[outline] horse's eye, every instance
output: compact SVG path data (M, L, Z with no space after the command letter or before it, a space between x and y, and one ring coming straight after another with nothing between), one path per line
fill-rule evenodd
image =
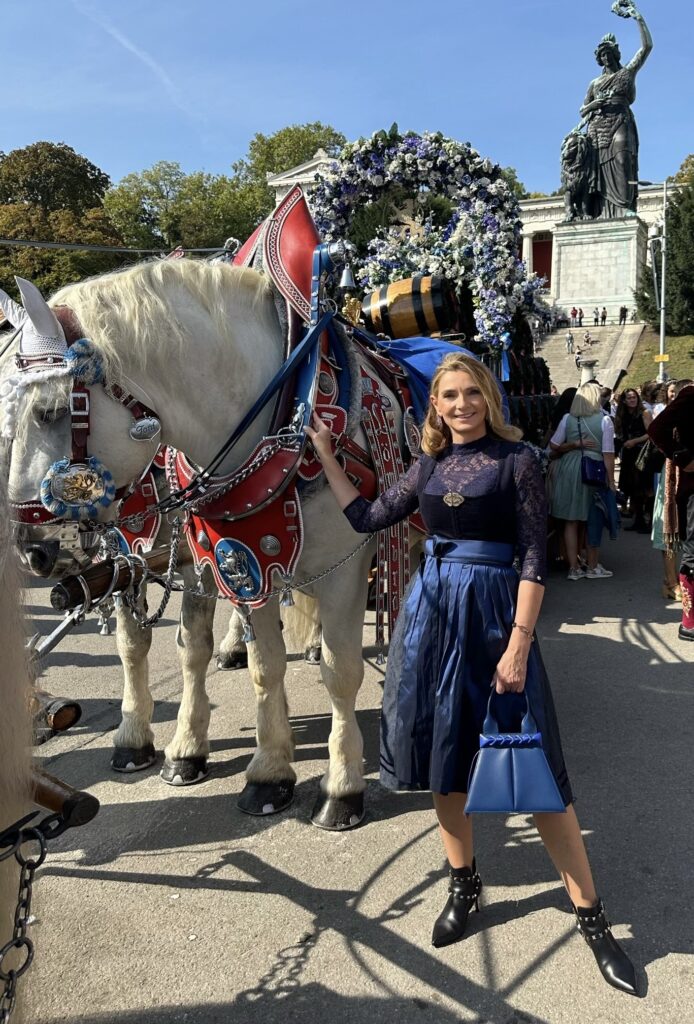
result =
M67 407L56 407L58 408L36 409L36 417L39 422L46 424L54 423L65 417L69 411Z

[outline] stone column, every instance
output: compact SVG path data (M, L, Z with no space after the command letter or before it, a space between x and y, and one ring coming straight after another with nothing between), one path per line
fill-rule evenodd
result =
M533 250L532 245L533 235L532 233L526 234L524 233L522 237L522 258L526 264L528 275L533 274Z

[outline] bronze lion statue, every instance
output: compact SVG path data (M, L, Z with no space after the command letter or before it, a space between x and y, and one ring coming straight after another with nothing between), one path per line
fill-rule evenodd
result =
M586 135L573 130L564 140L561 149L561 181L565 191L566 222L577 219L589 219L593 217L594 169L594 151L590 140Z

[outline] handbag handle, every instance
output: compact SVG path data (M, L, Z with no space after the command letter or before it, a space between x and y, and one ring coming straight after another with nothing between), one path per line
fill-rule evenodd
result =
M581 417L577 417L577 422L581 446L583 449L583 444L581 426ZM600 441L588 426L588 430L593 439L599 446L601 443Z
M497 695L495 690L492 690L488 701L487 712L483 725L483 733L486 735L499 735L499 726L492 709L492 702L495 696L503 696ZM537 726L531 710L529 698L526 691L522 691L526 704L526 711L521 723L521 733L528 734L532 734L537 733Z

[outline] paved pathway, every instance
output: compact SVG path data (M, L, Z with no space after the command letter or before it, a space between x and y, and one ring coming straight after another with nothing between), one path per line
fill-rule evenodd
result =
M318 1024L402 1024L406 1022L536 1024L683 1024L694 1021L694 937L691 888L694 815L690 726L694 717L694 646L676 640L677 608L660 599L660 557L643 537L626 534L603 551L602 561L617 572L612 580L568 582L560 571L551 576L539 631L563 727L566 754L595 871L617 933L639 966L647 997L638 1001L608 989L574 928L562 889L526 816L483 820L478 827L478 860L485 884L482 914L472 916L469 938L440 952L429 945L432 922L445 898L443 863L428 794L389 795L376 784L377 736L382 670L375 665L371 625L365 631L366 679L358 700L369 776L367 822L355 832L336 836L309 826L309 815L325 760L329 724L326 695L316 670L292 659L287 677L299 777L295 804L285 815L258 820L241 815L234 804L254 744L254 705L247 674L210 672L212 776L201 786L176 791L162 785L153 769L136 776L114 776L108 769L110 734L118 719L119 678L114 639L100 637L91 621L53 653L44 681L51 690L81 699L86 713L78 728L38 749L49 769L98 795L103 807L95 822L58 840L37 885L36 964L30 974L29 1024ZM172 735L178 692L173 617L156 631L152 657L157 749ZM45 633L51 622L44 589L27 595L36 621Z

